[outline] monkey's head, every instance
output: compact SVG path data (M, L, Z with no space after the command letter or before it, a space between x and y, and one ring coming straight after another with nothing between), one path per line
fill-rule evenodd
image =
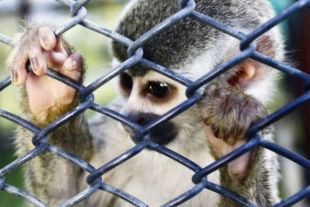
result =
M178 83L164 76L152 71L147 71L146 73L137 75L130 70L119 75L119 88L126 104L122 110L122 113L137 123L143 126L174 107L186 99L185 94L185 87ZM178 124L174 120L162 123L150 131L152 141L161 144L167 144L174 140L178 136L179 128ZM131 130L127 129L129 132L133 132ZM131 134L133 139L134 134Z
M193 81L199 78L213 69L218 65L226 61L240 53L239 47L240 41L215 29L200 21L190 18L185 18L152 39L143 46L144 58L169 68ZM185 92L187 87L138 64L119 75L119 88L126 103L123 109L122 113L138 123L144 125L186 100ZM229 0L196 0L196 11L228 24L245 33L251 31L273 16L273 12L269 3L265 0L250 1L246 0L233 1ZM180 10L177 0L138 0L130 2L115 32L135 40L161 22ZM216 79L228 86L236 87L252 95L264 103L269 99L277 75L276 71L262 64L251 59L247 59ZM201 121L193 115L193 110L189 109L173 119L162 124L150 131L152 141L162 144L166 144L197 135L202 131ZM259 38L257 42L257 51L281 61L283 57L281 37L277 29L273 29ZM127 47L113 40L112 47L116 63L128 60Z

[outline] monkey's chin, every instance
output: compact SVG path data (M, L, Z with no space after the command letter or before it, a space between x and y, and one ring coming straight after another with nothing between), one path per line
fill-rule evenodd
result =
M173 141L177 136L178 134L178 132L175 125L174 124L170 122L166 122L166 123L161 124L151 129L149 133L150 135L150 139L151 141L160 145L166 145ZM129 136L131 137L132 141L136 143L136 144L140 142L139 141L138 139L137 141L133 135Z

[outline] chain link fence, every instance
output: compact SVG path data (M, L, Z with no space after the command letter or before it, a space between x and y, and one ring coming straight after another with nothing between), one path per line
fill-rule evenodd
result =
M276 16L246 35L230 26L195 11L195 0L180 0L181 7L179 11L134 41L86 19L87 10L83 7L89 0L81 0L76 2L69 0L55 0L70 8L71 19L57 27L54 34L61 35L78 24L112 39L128 47L131 57L99 78L88 86L84 86L52 70L48 70L47 75L56 79L80 91L80 105L75 108L49 125L41 129L18 116L0 108L0 116L25 128L35 134L32 140L35 148L6 166L0 169L0 190L21 197L36 206L48 206L44 202L22 190L6 183L5 177L13 170L34 158L44 151L49 151L70 161L89 173L87 180L89 187L64 203L60 206L72 206L85 199L99 190L112 194L136 206L148 206L143 202L122 190L108 184L101 180L101 176L136 155L143 150L147 148L162 154L172 159L193 171L192 181L196 186L168 202L162 206L177 206L192 198L203 190L207 189L228 197L244 206L255 206L255 205L230 191L207 180L207 176L241 155L258 146L266 148L296 163L304 168L309 176L310 162L306 159L278 145L261 138L258 132L285 116L310 100L310 76L295 68L266 56L256 51L254 41L263 34L295 12L310 7L310 0L299 0ZM151 142L149 138L148 131L162 122L171 119L195 104L201 98L197 90L204 85L247 58L251 58L297 78L304 83L304 94L300 97L250 127L247 132L249 140L247 144L226 155L208 166L199 166L190 160L165 147ZM186 17L190 17L202 22L240 40L241 53L220 65L194 82L162 66L143 58L141 47L155 36ZM159 117L143 127L135 123L118 113L94 102L93 92L119 74L135 64L143 65L180 83L187 87L186 95L188 99L170 111ZM97 169L85 161L49 143L47 135L51 132L88 109L92 110L110 117L131 127L144 138L131 149ZM290 206L302 200L310 195L310 187L309 185L292 196L281 201L274 207ZM0 81L0 93L11 84L10 76ZM0 42L14 47L12 39L0 33ZM28 72L32 69L28 68Z

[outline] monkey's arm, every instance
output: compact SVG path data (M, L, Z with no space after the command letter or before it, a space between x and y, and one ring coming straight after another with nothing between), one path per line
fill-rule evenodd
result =
M202 100L198 104L198 113L207 125L205 129L208 140L211 146L213 156L217 159L231 152L246 143L245 133L251 124L267 116L267 111L263 105L255 98L234 87L221 84L217 82L213 82L206 87ZM243 155L225 166L220 170L221 182L222 186L234 192L259 206L270 206L275 202L277 189L273 188L275 184L272 180L272 175L276 175L277 165L275 157L267 156L265 149L258 147ZM221 197L220 207L236 207L240 205L225 197ZM264 129L262 132L263 138L272 139L270 129ZM271 165L273 168L266 168Z
M54 79L45 76L47 66L77 81L83 81L84 65L82 56L78 54L59 37L55 37L52 26L42 25L31 25L26 30L15 42L15 47L8 59L7 64L11 71L12 84L23 87L21 95L20 104L25 118L36 125L41 128L47 125L64 113L77 106L78 102L77 98L78 94L74 89ZM44 151L25 166L26 185L29 191L40 199L52 206L62 203L79 192L79 168L60 157ZM89 160L92 155L92 138L89 132L87 123L82 114L80 116L70 121L53 132L49 134L49 143L59 147L80 157L85 160ZM23 128L18 128L17 132L16 143L18 155L22 155L34 148L31 141L33 136L32 133ZM33 71L27 74L25 68L28 61L31 63Z

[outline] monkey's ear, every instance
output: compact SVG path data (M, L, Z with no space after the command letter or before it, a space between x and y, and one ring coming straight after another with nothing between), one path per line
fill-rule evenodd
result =
M268 83L274 83L274 81L277 77L277 70L270 67L264 64L254 60L250 58L248 58L230 70L225 73L221 78L230 85L236 87L240 88L246 91L250 90L254 85L256 88L262 86L262 88L265 82L269 87ZM279 33L274 33L270 32L269 34L266 34L257 39L256 44L257 45L256 50L257 51L276 60L283 61L283 52L281 39ZM224 61L234 57L240 52L239 48L240 42L232 41L229 48L225 54L223 60Z

